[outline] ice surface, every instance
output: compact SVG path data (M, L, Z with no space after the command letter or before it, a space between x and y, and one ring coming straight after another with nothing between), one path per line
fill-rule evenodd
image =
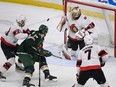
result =
M43 24L47 24L49 27L49 31L47 35L45 40L44 47L49 50L56 55L59 55L58 51L60 46L63 44L63 32L58 32L56 29L56 27L63 13L62 11L58 11L53 9L44 8L40 7L19 5L17 4L6 3L0 2L0 36L6 29L7 31L9 27L14 26L15 26L14 24L16 16L20 14L24 14L27 18L27 27L28 27L35 30L38 29L39 25L43 23ZM48 57L47 59L49 67L51 74L57 76L58 78L58 82L52 83L45 83L44 80L43 72L41 72L41 87L71 87L76 81L76 76L75 78L76 70L75 65L76 61L75 60L71 61L64 59L60 59L53 57ZM15 70L15 66L13 65L10 69L5 75L7 78L6 82L1 82L0 80L0 87L21 87L23 78L24 76L24 72L20 72ZM109 83L111 87L116 87L116 82L115 84L116 78L116 73L115 75L116 69L116 60L112 58L107 62L105 67L103 67L103 70ZM35 71L32 78L31 82L38 86L39 79L38 70L38 63L36 63L35 66ZM96 82L95 80L91 79L86 83L87 84L83 87L100 87ZM2 66L2 65L6 60L1 50L0 51L0 66ZM49 21L45 21L49 18L51 19Z

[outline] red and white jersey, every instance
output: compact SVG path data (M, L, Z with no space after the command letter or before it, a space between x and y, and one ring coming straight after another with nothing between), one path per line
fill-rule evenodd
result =
M9 30L4 33L1 37L1 41L2 41L9 46L16 46L16 44L17 44L19 39L23 39L27 38L28 34L23 32L27 30L25 29L29 29L27 28L16 27L14 28L9 28Z
M67 23L68 21L67 26L69 26L70 30L69 28L69 35L68 33L69 39L70 37L73 41L73 39L76 40L78 39L76 38L74 30L77 29L77 31L79 31L83 29L87 29L86 30L94 28L94 26L95 26L93 22L88 19L85 15L81 14L79 18L75 20L73 19L71 14L70 12L67 16Z
M91 70L96 69L100 69L101 67L99 58L103 58L101 59L106 60L108 57L108 53L99 46L94 44L92 45L85 46L82 50L80 50L77 61L76 67L79 68L80 68L81 71Z

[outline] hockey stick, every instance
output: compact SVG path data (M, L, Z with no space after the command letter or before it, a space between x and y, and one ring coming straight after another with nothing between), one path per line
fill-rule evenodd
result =
M41 66L40 68L41 63L41 59L40 57L39 64L39 82L38 87L41 87L41 70L40 72L41 68L40 70Z
M62 59L62 57L52 54L52 56L57 58Z

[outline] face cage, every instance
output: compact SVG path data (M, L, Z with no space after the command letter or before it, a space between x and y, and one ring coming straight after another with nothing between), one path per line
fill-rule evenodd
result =
M22 21L17 21L18 25L21 27L25 26L25 20L20 20Z
M78 12L72 12L72 16L75 20L76 19L81 15L81 11L80 8Z

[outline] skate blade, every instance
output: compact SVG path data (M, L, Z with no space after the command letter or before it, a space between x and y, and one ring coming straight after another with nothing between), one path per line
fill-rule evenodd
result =
M30 83L26 85L22 85L22 87L35 87L35 85Z
M4 78L0 78L0 81L5 82L6 82L6 79Z
M46 79L45 82L57 82L57 79L53 79L53 80Z

